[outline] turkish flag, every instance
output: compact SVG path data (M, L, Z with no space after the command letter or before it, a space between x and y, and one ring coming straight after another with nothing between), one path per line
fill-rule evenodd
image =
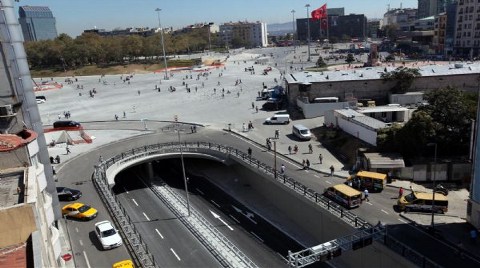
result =
M319 8L314 10L311 12L312 20L319 20L325 18L327 15L327 4L325 4Z

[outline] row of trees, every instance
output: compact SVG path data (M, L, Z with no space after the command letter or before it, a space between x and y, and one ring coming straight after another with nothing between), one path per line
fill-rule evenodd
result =
M94 64L114 64L123 63L126 61L150 61L162 54L162 50L160 34L156 34L148 37L136 36L138 35L102 37L94 33L85 33L73 39L66 34L59 35L56 39L33 42L26 42L25 47L30 67L34 69L39 68L56 68L74 69L82 66ZM173 55L179 53L188 53L208 49L209 45L208 28L199 28L185 33L173 34L164 34L164 42L167 55ZM216 35L211 35L211 43L215 45L218 39Z

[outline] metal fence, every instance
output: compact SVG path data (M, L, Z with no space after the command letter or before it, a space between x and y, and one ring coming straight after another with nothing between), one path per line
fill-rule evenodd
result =
M277 181L325 209L353 227L364 229L373 227L373 225L355 214L299 182L294 179L283 174L279 171L235 148L218 144L207 142L169 142L171 143L154 144L136 148L127 151L109 159L102 163L97 170L102 170L102 172L96 172L104 175L95 177L102 179L104 184L108 185L104 170L113 165L119 165L140 158L174 152L180 152L180 143L182 152L205 152L212 151L223 154L225 158L230 157L241 161L255 168L259 171L272 176ZM387 233L385 239L381 242L385 245L421 267L441 267L439 265L392 237Z

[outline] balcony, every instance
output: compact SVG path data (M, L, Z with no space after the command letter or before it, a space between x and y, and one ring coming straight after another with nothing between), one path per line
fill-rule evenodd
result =
M37 138L37 133L31 130L25 129L20 132L16 134L0 134L0 152L6 152L15 150L20 147L24 146Z

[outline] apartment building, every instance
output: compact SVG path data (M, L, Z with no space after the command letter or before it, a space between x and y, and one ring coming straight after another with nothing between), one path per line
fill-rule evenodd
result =
M267 34L267 27L266 23L261 22L257 21L258 22L230 22L220 25L219 29L219 33L220 37L224 44L228 47L265 47L268 45Z
M459 0L457 4L455 33L454 50L454 54L460 56L470 59L476 58L480 56L480 0Z

